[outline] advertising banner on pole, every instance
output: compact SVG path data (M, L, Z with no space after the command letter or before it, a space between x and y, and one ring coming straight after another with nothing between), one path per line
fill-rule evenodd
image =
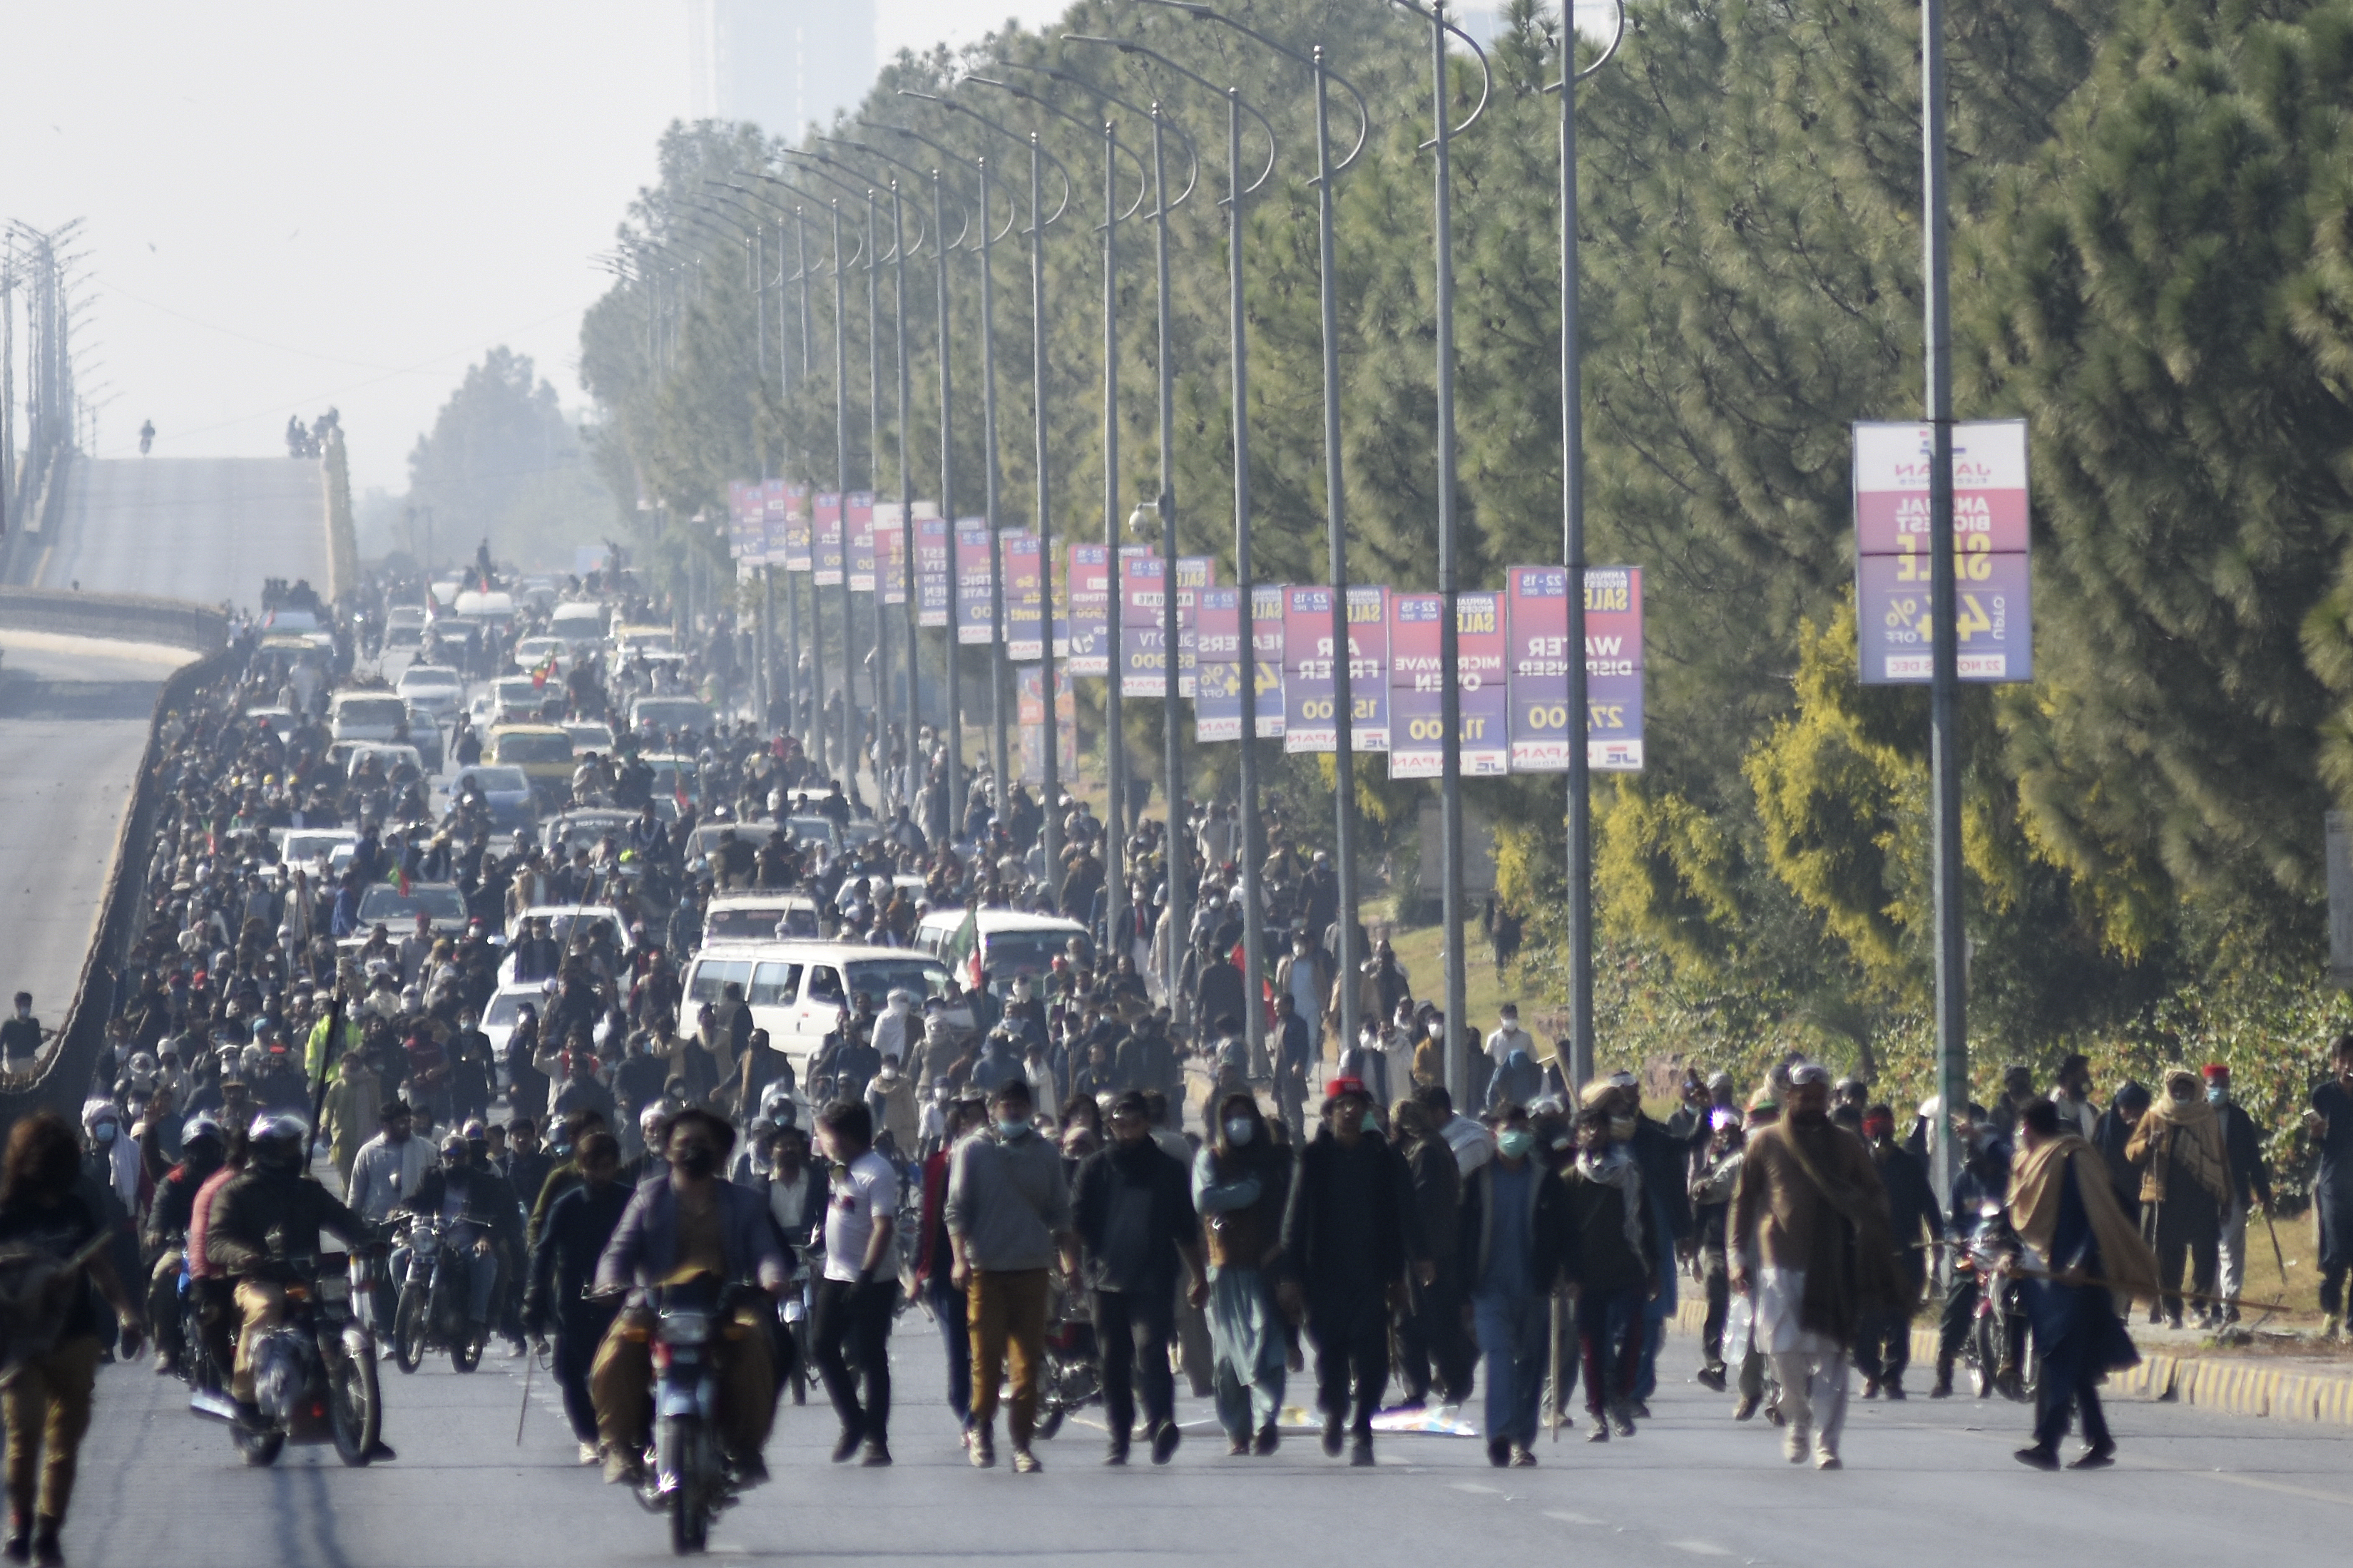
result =
M1215 582L1215 562L1208 557L1178 557L1177 562L1176 604L1178 619L1178 643L1176 661L1179 697L1190 697L1194 694L1196 615L1198 591Z
M958 642L960 646L985 646L996 641L992 585L991 536L985 519L963 519L956 523L955 541L955 583Z
M1067 583L1062 595L1063 616L1058 629L1058 654L1068 661L1069 671L1075 676L1109 676L1111 666L1108 635L1110 580L1110 547L1097 544L1071 544L1068 552Z
M908 509L895 501L878 506L875 523L878 582L881 603L886 605L901 605L906 602L907 537L903 519Z
M948 625L952 579L948 521L940 516L918 517L915 523L917 611L918 625L926 627L944 627Z
M1122 697L1158 699L1166 696L1168 662L1163 617L1163 560L1145 546L1127 546L1120 549L1120 591L1123 596L1120 659Z
M1514 773L1567 772L1569 763L1567 569L1556 564L1510 569L1505 594L1509 642L1509 768ZM1639 771L1642 765L1642 603L1640 568L1599 566L1586 568L1588 713L1586 740L1589 767L1605 771Z
M1358 752L1385 752L1389 748L1388 587L1358 585L1346 590L1352 718L1352 748Z
M1025 530L1006 530L1000 533L1000 547L1006 579L1004 598L1006 613L1008 657L1015 662L1032 662L1043 659L1043 602L1039 541L1037 533Z
M814 584L820 587L839 585L843 581L844 564L841 535L841 496L833 492L819 492L813 498L814 558Z
M784 566L786 557L786 540L790 505L789 488L781 479L771 479L763 485L763 523L760 564L776 567Z
M877 547L875 537L875 499L871 491L849 492L844 499L849 534L849 584L852 591L871 594L876 591Z
M1285 602L1288 585L1262 584L1253 586L1251 613L1256 691L1257 737L1262 739L1284 737L1286 719L1284 698Z
M1285 752L1332 752L1337 747L1334 644L1332 623L1333 592L1328 586L1291 586L1284 591L1285 647L1284 655Z
M1046 730L1043 666L1034 665L1017 670L1017 719L1018 722L1021 783L1041 786L1045 781L1044 754ZM1058 745L1058 776L1065 785L1073 782L1077 776L1076 706L1073 684L1068 671L1058 665L1056 672L1057 696L1054 731Z
M2032 677L2029 520L2031 505L2026 426L2024 420L1960 421L1952 431L1957 665L1959 679L1989 683L2030 680ZM1929 527L1932 427L1926 423L1861 423L1854 426L1853 481L1858 564L1857 607L1861 679L1865 684L1924 683L1932 679L1932 574Z
M786 489L786 509L785 530L784 563L789 573L809 574L813 568L813 524L811 515L811 494L807 486L792 484Z
M1400 592L1391 594L1389 627L1390 717L1389 776L1393 779L1437 777L1441 773L1442 666L1440 657L1440 627L1445 602L1440 594Z
M1458 666L1460 678L1461 769L1464 777L1501 775L1508 772L1508 690L1505 674L1507 639L1503 613L1503 595L1493 592L1463 592L1457 595Z
M755 522L762 515L759 507L759 486L754 481L732 480L727 483L728 531L728 551L731 560L742 563L752 551L751 533Z
M1233 742L1240 740L1240 626L1239 588L1212 586L1202 589L1197 601L1195 720L1195 737L1198 742Z

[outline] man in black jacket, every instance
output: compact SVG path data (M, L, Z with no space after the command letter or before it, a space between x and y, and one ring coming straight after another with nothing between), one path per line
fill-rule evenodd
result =
M573 1154L583 1173L582 1184L565 1192L549 1209L533 1259L522 1315L526 1331L536 1337L554 1326L554 1370L584 1465L597 1462L597 1429L587 1379L593 1358L617 1310L617 1301L592 1301L586 1296L596 1262L632 1194L616 1179L620 1163L617 1142L601 1129L584 1135Z
M1135 1414L1134 1378L1141 1368L1146 1434L1154 1464L1166 1464L1178 1444L1168 1348L1172 1335L1177 1265L1181 1258L1196 1304L1207 1295L1196 1218L1186 1166L1155 1143L1148 1101L1141 1090L1130 1089L1118 1096L1109 1121L1113 1142L1081 1163L1072 1191L1073 1227L1082 1249L1083 1276L1092 1297L1109 1437L1106 1464L1125 1464Z
M1496 1155L1463 1179L1459 1236L1463 1285L1472 1310L1487 1382L1484 1426L1490 1463L1497 1467L1533 1468L1538 1402L1544 1380L1554 1287L1562 1272L1567 1196L1559 1177L1536 1157L1535 1141L1525 1108L1513 1104L1503 1107L1496 1119Z
M1350 1465L1369 1467L1374 1461L1370 1424L1387 1386L1388 1311L1403 1297L1408 1268L1421 1250L1405 1162L1379 1133L1365 1126L1373 1101L1362 1080L1343 1075L1330 1080L1324 1126L1302 1152L1282 1228L1284 1279L1279 1291L1285 1311L1294 1315L1303 1304L1317 1354L1318 1401L1324 1415L1322 1443L1327 1455L1338 1457L1345 1436L1352 1436Z
M1634 1415L1647 1416L1647 1397L1657 1386L1656 1359L1663 1342L1665 1326L1676 1313L1676 1257L1693 1244L1694 1234L1688 1186L1689 1148L1642 1110L1638 1083L1630 1074L1614 1075L1606 1101L1613 1141L1628 1143L1641 1173L1643 1189L1660 1255L1652 1259L1655 1292L1643 1302L1645 1333L1632 1403Z
M1926 1284L1930 1245L1942 1235L1941 1213L1923 1160L1895 1142L1893 1107L1883 1103L1871 1105L1862 1115L1862 1131L1888 1197L1896 1274L1904 1291L1904 1310L1870 1313L1863 1321L1853 1360L1864 1376L1862 1398L1905 1399L1902 1377L1908 1365L1911 1333L1911 1310L1921 1299Z
M2216 1062L2203 1068L2205 1091L2221 1123L2232 1198L2222 1217L2219 1253L2217 1292L2223 1300L2222 1318L2236 1322L2246 1270L2248 1222L2251 1213L2272 1207L2271 1176L2262 1146L2262 1136L2249 1112L2231 1098L2231 1068Z

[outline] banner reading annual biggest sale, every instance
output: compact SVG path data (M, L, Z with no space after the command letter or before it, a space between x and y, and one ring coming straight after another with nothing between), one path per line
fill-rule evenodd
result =
M1510 771L1515 773L1567 772L1570 760L1567 568L1547 565L1513 568L1507 574ZM1642 619L1640 568L1588 567L1585 572L1588 713L1586 730L1588 766L1605 771L1639 771L1642 765Z
M1441 652L1442 595L1398 593L1392 595L1389 651L1391 674L1389 773L1392 779L1441 776L1443 770L1443 701L1445 669ZM1463 776L1499 775L1508 771L1508 692L1504 677L1505 640L1501 594L1480 592L1457 595L1457 669L1459 673L1461 769Z
M1039 535L1025 530L1007 530L999 536L1005 578L1006 640L1008 658L1017 662L1034 662L1043 659L1042 594L1040 548Z
M958 642L960 646L985 646L997 640L992 596L993 576L990 533L985 519L964 519L957 521L955 539L955 584Z
M1961 422L1954 426L1952 460L1957 676L1965 681L2003 682L2031 679L2027 435L2023 420ZM1932 428L1925 424L1858 423L1854 428L1854 487L1858 552L1857 606L1861 679L1866 683L1923 683L1932 679L1932 563L1929 526Z

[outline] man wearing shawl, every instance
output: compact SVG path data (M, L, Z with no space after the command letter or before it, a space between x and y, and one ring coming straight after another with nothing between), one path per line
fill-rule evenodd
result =
M2169 1327L2181 1327L2182 1301L2179 1284L2185 1253L2189 1264L2189 1292L2203 1298L2201 1312L2212 1305L2222 1215L2231 1202L2232 1188L2221 1122L2203 1095L2199 1076L2186 1066L2166 1069L2163 1093L2157 1097L2126 1143L2126 1157L2141 1170L2142 1231L2155 1248L2158 1279L2166 1289L2161 1307Z
M1741 1258L1732 1286L1754 1301L1756 1343L1772 1357L1788 1421L1785 1452L1791 1463L1804 1463L1811 1447L1818 1469L1840 1468L1838 1447L1845 1411L1848 1362L1866 1312L1900 1308L1884 1188L1863 1142L1829 1120L1830 1079L1826 1068L1809 1061L1791 1069L1787 1118L1750 1135L1734 1199L1729 1247Z
M2038 1469L2056 1469L2072 1405L2079 1416L2085 1449L2071 1468L2097 1468L2112 1464L2116 1448L2101 1408L2096 1384L2107 1371L2135 1364L2138 1355L2117 1314L2114 1297L2154 1296L2158 1288L2157 1259L2124 1214L2097 1149L2072 1131L2063 1131L2059 1110L2048 1100L2037 1100L2021 1110L2020 1151L2008 1195L2017 1233L2028 1248L2025 1300L2042 1358L2032 1447L2016 1451L2018 1460Z

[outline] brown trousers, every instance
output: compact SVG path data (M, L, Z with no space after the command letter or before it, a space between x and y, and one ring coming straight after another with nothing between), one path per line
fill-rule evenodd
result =
M7 1432L5 1456L7 1493L13 1510L57 1521L65 1516L76 1479L79 1447L90 1422L94 1379L102 1347L95 1334L63 1340L48 1352L23 1363L0 1398Z
M1049 1270L1043 1268L1008 1271L973 1270L969 1278L967 1307L972 1350L972 1421L977 1428L993 1423L1000 1399L1000 1383L1009 1378L1011 1392L1008 1434L1014 1449L1027 1449L1034 1429L1043 1362L1043 1341L1049 1293Z
M776 1382L770 1335L759 1318L747 1309L722 1325L711 1346L719 1388L718 1429L723 1446L733 1455L754 1454L762 1451L774 1419ZM589 1379L600 1442L610 1450L637 1451L646 1447L652 1414L651 1319L643 1312L623 1312L615 1319L593 1358Z

